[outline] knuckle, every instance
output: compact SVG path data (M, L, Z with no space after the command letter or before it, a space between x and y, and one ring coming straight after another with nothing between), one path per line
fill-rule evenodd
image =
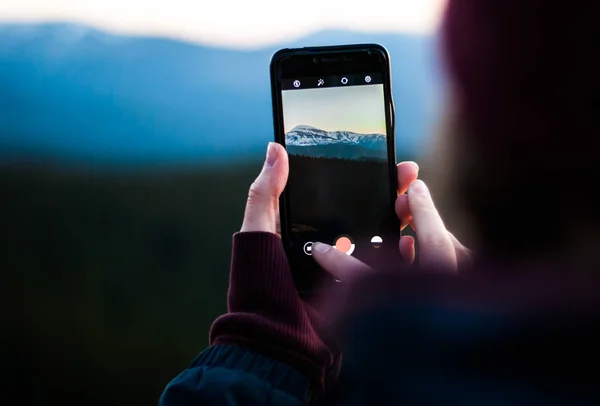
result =
M420 241L421 252L420 257L421 263L431 268L448 269L455 270L457 266L457 257L451 242L448 238L442 238L439 236L433 236Z
M255 181L251 185L248 192L248 200L249 202L257 200L261 200L265 198L266 197L266 193L259 183Z

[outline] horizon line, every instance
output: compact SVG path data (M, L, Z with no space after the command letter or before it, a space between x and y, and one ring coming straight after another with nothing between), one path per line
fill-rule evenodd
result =
M196 36L164 32L159 31L120 29L82 21L58 19L31 19L7 20L0 17L0 26L72 26L124 38L149 39L163 39L206 47L242 51L254 51L266 49L288 43L294 43L306 38L322 33L341 33L382 36L400 36L418 38L430 38L434 33L405 30L354 29L330 27L308 30L295 35L290 35L277 41L263 41L251 45L238 43L213 41Z

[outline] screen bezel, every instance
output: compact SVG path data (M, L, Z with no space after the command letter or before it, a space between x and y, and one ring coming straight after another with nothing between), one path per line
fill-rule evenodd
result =
M353 45L314 47L291 49L283 49L275 53L271 61L271 83L275 140L279 144L286 146L283 116L282 93L282 80L310 76L371 73L375 72L382 75L383 81L386 120L390 200L390 228L395 228L400 238L400 224L394 212L394 207L397 196L397 177L394 120L395 116L391 85L391 74L389 54L383 46L376 44L358 44ZM281 236L292 271L292 275L298 291L302 294L311 294L327 282L332 282L334 278L321 269L315 261L313 269L298 271L293 262L293 255L290 245L290 222L288 218L290 204L287 185L280 199Z

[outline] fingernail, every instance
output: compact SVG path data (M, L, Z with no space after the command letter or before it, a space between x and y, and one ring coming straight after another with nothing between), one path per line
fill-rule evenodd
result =
M418 173L419 171L419 166L416 162L412 161L403 161L399 163L398 166L407 164L411 164L415 166Z
M266 160L265 164L269 167L274 167L277 161L278 157L277 151L276 148L275 143L271 142L269 142L267 150Z
M323 254L328 252L332 247L330 245L318 242L316 242L312 247L312 251L313 253L316 252L320 254Z
M428 195L428 191L427 187L423 181L421 180L416 180L411 183L409 192L411 192L415 194L424 196Z

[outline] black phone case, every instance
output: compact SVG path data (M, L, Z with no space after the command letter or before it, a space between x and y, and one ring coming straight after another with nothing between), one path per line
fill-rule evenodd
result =
M388 156L390 176L390 188L397 191L396 149L395 144L395 111L392 94L391 65L388 51L382 45L369 43L367 44L359 44L294 48L286 48L278 51L272 56L270 64L270 74L274 132L274 140L285 147L285 138L281 97L281 91L278 74L278 66L284 58L297 55L315 55L326 53L344 52L362 50L380 52L385 58L387 69L384 73L385 93L385 100L390 109L390 119L387 125L388 134L392 134L388 139ZM290 204L286 187L280 198L280 213L281 235L285 250L289 259L290 255L288 211ZM309 295L315 292L314 286L310 289L299 289L300 293ZM296 280L293 264L291 264L294 281Z

